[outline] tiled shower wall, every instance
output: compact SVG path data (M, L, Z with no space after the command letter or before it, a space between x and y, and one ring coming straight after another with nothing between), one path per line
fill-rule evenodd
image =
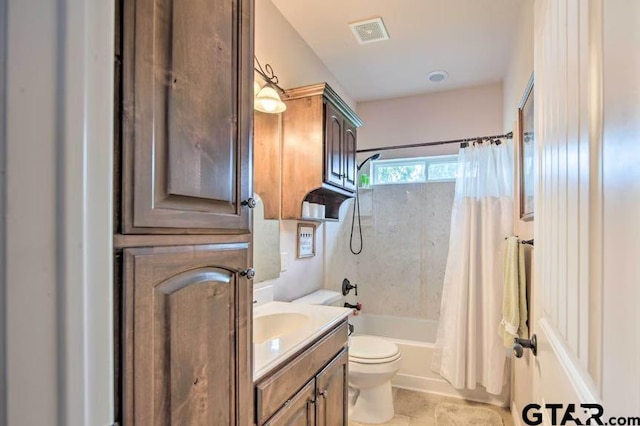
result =
M365 313L438 320L439 315L443 281L448 249L451 214L455 182L384 185L360 192L364 247L361 254L356 256L349 252L349 240L353 202L344 203L340 223L326 223L327 241L333 241L333 247L327 247L327 287L338 289L345 276L359 287L358 298L352 292L348 300L361 302ZM353 243L359 247L357 224Z

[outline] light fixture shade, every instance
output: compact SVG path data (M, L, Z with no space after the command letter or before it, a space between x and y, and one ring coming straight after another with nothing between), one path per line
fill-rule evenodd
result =
M286 105L280 98L276 90L269 84L267 84L261 89L254 102L254 108L259 111L266 113L270 113L274 114L284 112L286 109Z
M254 93L254 97L255 99L258 95L261 89L260 84L256 81L255 80L253 85Z

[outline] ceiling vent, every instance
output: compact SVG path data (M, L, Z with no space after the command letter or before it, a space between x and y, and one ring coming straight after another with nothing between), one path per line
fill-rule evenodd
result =
M355 22L348 25L354 34L359 44L364 44L387 40L390 38L386 28L381 17L376 18Z

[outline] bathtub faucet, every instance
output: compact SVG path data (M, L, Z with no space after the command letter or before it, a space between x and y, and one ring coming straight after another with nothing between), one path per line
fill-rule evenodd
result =
M343 296L345 296L349 293L351 289L355 289L355 296L358 296L358 286L356 285L352 285L349 280L345 278L342 283L342 292Z
M350 304L346 302L345 301L344 306L345 308L349 308L354 309L357 311L360 311L362 308L362 303Z

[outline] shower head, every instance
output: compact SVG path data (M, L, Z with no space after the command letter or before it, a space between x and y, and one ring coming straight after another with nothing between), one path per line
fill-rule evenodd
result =
M357 170L359 171L368 161L372 160L376 160L380 158L381 154L379 153L378 153L371 156L366 159L361 163L357 166Z

